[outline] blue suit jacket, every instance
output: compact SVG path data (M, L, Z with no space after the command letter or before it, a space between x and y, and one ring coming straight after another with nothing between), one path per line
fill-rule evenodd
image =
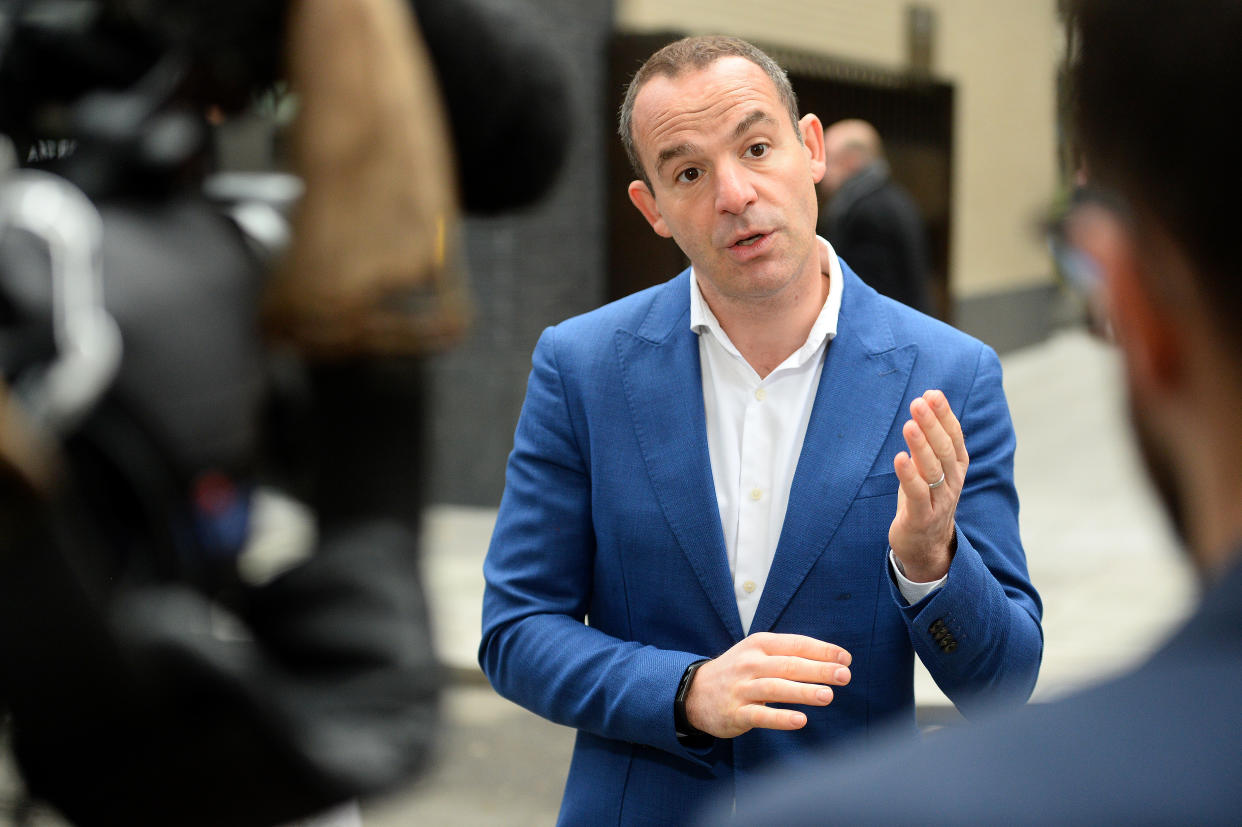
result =
M1055 703L1033 705L985 724L936 733L921 744L900 743L802 762L800 771L772 778L737 806L737 823L748 825L897 825L1238 825L1242 815L1242 549L1238 549L1233 566L1168 643L1130 673ZM726 798L701 822L706 827L727 823L734 804Z
M697 335L689 327L689 273L546 330L537 346L493 539L487 557L480 664L499 693L545 717L580 730L560 814L563 824L631 824L680 822L706 797L743 784L755 768L813 747L843 742L896 719L913 733L913 653L917 652L944 691L967 711L991 698L1026 699L1035 682L1042 648L1039 600L1029 581L1019 536L1012 466L1014 439L995 352L958 331L880 296L843 265L844 289L837 336L829 345L775 557L750 630L807 634L842 646L853 654L852 680L827 708L807 708L808 725L796 733L756 730L696 752L680 744L674 731L673 698L687 664L722 653L742 638L709 461ZM911 400L929 388L942 388L962 422L971 463L957 515L957 551L944 587L917 605L907 607L888 574L886 534L896 509L897 480L892 468ZM958 645L945 652L930 628L941 620Z

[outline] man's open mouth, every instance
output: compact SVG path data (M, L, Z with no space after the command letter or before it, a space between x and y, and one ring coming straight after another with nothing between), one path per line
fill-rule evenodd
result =
M761 239L762 239L764 234L756 234L740 240L734 246L740 246L747 247L752 245Z

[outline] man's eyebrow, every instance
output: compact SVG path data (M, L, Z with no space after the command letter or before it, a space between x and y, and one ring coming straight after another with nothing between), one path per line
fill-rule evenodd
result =
M733 137L735 140L740 138L755 125L759 123L764 123L777 124L776 120L767 113L762 110L755 110L745 117L733 130Z
M685 143L672 147L666 148L660 151L657 158L656 169L658 175L667 162L681 156L692 154L697 151L697 146L689 143Z
M732 138L736 140L742 137L758 123L777 124L776 120L763 110L755 110L740 121L733 131ZM698 151L698 147L690 143L685 143L664 149L659 152L656 162L656 171L658 175L667 162L682 156L693 154Z

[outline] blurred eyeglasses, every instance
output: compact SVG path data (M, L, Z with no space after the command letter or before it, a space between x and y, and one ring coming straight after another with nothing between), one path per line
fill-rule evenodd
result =
M1126 211L1121 201L1110 193L1084 186L1075 188L1065 205L1047 226L1047 243L1057 269L1072 292L1081 299L1086 309L1088 327L1093 334L1107 341L1113 341L1112 328L1104 289L1103 274L1098 262L1075 242L1075 228L1089 210L1103 210L1122 217Z

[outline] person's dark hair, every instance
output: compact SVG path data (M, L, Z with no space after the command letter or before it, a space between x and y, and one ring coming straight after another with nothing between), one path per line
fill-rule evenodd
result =
M770 56L746 41L732 37L714 35L689 37L667 44L646 60L630 81L620 111L618 132L635 173L650 189L650 182L639 158L634 139L632 117L635 100L640 89L650 78L660 75L675 79L685 70L700 70L722 58L732 56L741 57L759 66L773 82L780 98L786 106L795 134L801 139L797 99L786 73Z
M1160 227L1178 243L1193 269L1206 304L1214 310L1219 329L1242 343L1242 279L1237 276L1242 220L1242 166L1238 164L1234 118L1242 105L1242 4L1235 0L1196 0L1190 4L1163 0L1076 0L1070 12L1072 90L1074 133L1091 183L1112 191L1126 202L1141 234L1145 227Z

